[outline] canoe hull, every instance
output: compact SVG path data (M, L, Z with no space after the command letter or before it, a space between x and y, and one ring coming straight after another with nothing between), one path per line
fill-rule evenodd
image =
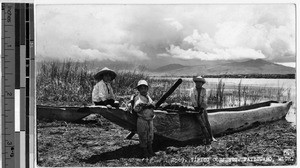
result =
M214 112L208 113L208 119L211 125L212 132L215 136L239 131L252 127L258 123L269 122L279 120L286 116L289 109L293 102L281 103L275 103L269 102L267 106L263 106L258 108L250 109L242 111L236 111L235 107L231 112L230 110ZM155 134L165 138L172 139L178 141L187 141L204 138L203 132L201 129L198 118L200 118L199 114L194 112L178 113L170 113L163 111L159 110L155 110L154 126L154 130ZM122 127L131 131L136 131L136 118L129 112L123 111L122 109L114 110L115 109L100 108L95 106L90 108L93 113L97 113L103 116L109 120L114 122ZM262 106L260 104L256 106Z
M58 107L40 106L38 104L37 109L37 118L40 119L44 119L52 121L54 120L58 120L72 122L80 120L85 117L91 114L88 109L89 108L70 107Z
M257 123L261 123L275 121L279 120L285 117L290 108L291 104L293 103L289 102L284 104L275 103L271 103L271 105L267 107L263 107L256 109L248 110L241 112L232 112L228 111L219 113L213 113L209 114L209 121L211 124L212 130L214 135L215 134L216 135L224 133L229 133L233 131L237 131L245 129L254 125Z
M284 118L293 102L282 103L270 102L266 102L246 107L217 110L208 110L208 119L211 125L212 131L215 136L247 129L258 123L261 123L275 121ZM202 139L204 138L198 119L200 117L198 113L194 112L175 113L171 113L161 110L155 110L154 127L154 132L157 137L162 137L182 142L186 141ZM130 131L136 131L136 116L129 112L122 109L110 109L104 106L91 106L84 108L77 108L77 112L80 111L86 115L94 113L99 114L114 123ZM40 113L40 109L38 109L38 113ZM73 112L76 111L74 107ZM240 109L244 109L241 112Z

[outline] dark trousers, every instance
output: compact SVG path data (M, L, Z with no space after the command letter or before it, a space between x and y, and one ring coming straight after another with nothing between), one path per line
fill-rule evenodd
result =
M98 102L94 102L95 105L100 105L104 106L108 105L115 106L114 100L113 99L109 99L107 100Z
M210 124L208 120L208 116L207 111L205 108L203 111L203 114L201 114L204 121L207 129L212 139L213 136Z

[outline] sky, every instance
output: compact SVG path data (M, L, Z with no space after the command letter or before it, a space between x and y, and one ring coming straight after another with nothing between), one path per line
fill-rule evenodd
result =
M274 62L295 62L295 15L295 6L291 4L195 4L183 5L179 4L171 5L162 4L158 5L77 5L45 5L41 4L36 6L36 45L37 60L43 60L48 58L59 59L72 59L80 61L89 60L102 60L109 59L115 61L144 62L155 64L174 62L196 63L203 60L231 60L254 59L264 59Z

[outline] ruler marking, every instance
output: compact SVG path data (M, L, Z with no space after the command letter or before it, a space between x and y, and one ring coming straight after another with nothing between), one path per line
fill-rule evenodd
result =
M3 127L2 142L5 142L2 147L6 154L2 156L3 160L2 164L4 168L6 166L10 167L14 167L14 158L15 160L14 153L15 153L14 148L14 123L8 120L10 117L14 118L14 111L11 112L5 109L9 108L14 109L14 101L6 102L6 100L11 98L4 95L2 103L4 106L2 113L4 116L2 120L4 125ZM2 37L4 37L2 43L2 53L6 53L6 49L10 49L9 46L13 47L15 44L15 8L15 4L2 4L2 17L7 19L2 23ZM11 66L14 67L14 62L6 62L6 60L14 59L15 53L10 51L9 54L3 54L5 55L2 59L3 63L3 67L4 79L11 79L9 80L3 80L4 87L2 88L3 94L7 89L12 90L14 90L9 87L14 87L15 79L13 75L7 76L6 74L7 72L14 73L15 68L7 68ZM9 30L5 28L10 27ZM7 44L8 45L4 45L3 42ZM12 148L7 148L9 146Z

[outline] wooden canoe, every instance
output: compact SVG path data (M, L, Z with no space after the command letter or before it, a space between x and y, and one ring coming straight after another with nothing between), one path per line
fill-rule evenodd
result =
M65 121L72 122L80 120L85 117L91 114L88 107L59 107L47 106L37 105L37 118L40 119L50 120L51 121L56 120L60 120Z
M279 120L285 117L291 106L292 102L279 103L275 101L269 101L252 105L234 108L220 109L214 109L208 110L208 118L211 125L212 131L215 136L242 130L252 127L258 123L269 122ZM182 142L187 141L200 139L204 138L201 128L197 119L200 115L196 112L191 111L181 112L168 112L164 110L155 110L154 127L154 131L156 136L162 137ZM47 107L43 106L37 106L37 115L39 119L51 117L51 119L57 119L69 121L76 119L79 119L93 113L101 115L110 121L128 130L132 131L136 131L136 116L129 112L122 109L109 109L105 106L92 106L81 108L77 107L51 107L47 112ZM58 113L67 113L67 114L59 116ZM54 113L52 114L45 114L47 113ZM74 116L78 115L78 117Z

